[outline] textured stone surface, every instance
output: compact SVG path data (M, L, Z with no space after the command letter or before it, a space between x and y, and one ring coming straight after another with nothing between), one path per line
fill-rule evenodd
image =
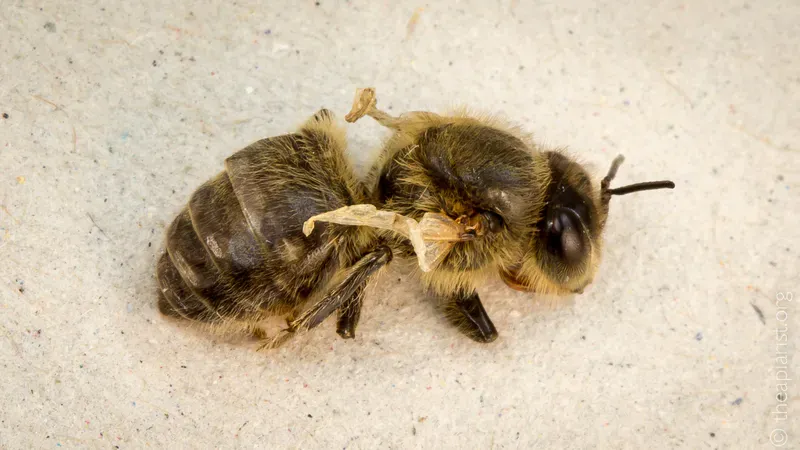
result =
M797 1L637 2L560 2L538 6L525 1L399 2L163 2L73 2L4 0L0 15L0 149L0 448L281 448L534 448L582 447L631 448L767 448L773 429L785 429L794 449L800 441L797 411L779 422L781 352L794 353L800 335L797 302L775 303L779 294L799 291L800 191L800 5ZM600 274L582 296L559 302L515 292L495 282L480 291L501 335L497 342L481 347L447 326L408 274L391 270L369 296L356 340L340 341L331 322L271 353L255 353L251 347L216 340L164 321L155 308L153 268L166 226L196 187L220 170L225 156L257 139L287 132L323 105L343 117L358 86L376 86L381 105L395 112L464 105L507 116L550 146L566 146L601 175L618 152L627 155L618 183L672 177L676 190L614 199ZM361 170L370 163L385 131L365 120L348 128L351 155ZM800 379L797 357L787 362L789 378ZM787 397L797 410L798 385L792 380Z

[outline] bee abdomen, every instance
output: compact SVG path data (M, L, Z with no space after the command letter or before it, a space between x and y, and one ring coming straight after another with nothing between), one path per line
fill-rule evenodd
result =
M158 309L165 315L203 322L215 322L219 317L214 311L213 307L204 299L198 296L189 288L166 252L159 259L157 270L157 278L160 290Z
M331 239L347 248L352 236L332 236L325 224L318 226L310 236L303 235L302 226L308 217L354 203L359 185L350 175L334 130L322 131L319 127L332 125L326 117L322 126L316 118L300 133L275 137L255 142L226 159L224 171L194 192L187 206L174 220L167 233L166 252L159 261L157 275L161 293L159 308L163 314L208 322L224 319L255 321L273 313L294 308L320 286L339 265L341 249Z
M225 297L224 288L220 281L220 273L212 262L194 229L189 211L185 208L174 220L168 230L166 242L166 251L159 261L157 275L162 295L178 314L188 319L208 322L220 317L219 310Z
M188 207L194 230L199 238L201 247L205 249L208 260L223 274L233 277L261 266L264 262L262 250L243 213L227 173L223 173L203 185L192 195Z
M292 196L291 181L300 177L302 172L297 165L297 161L292 161L296 155L297 137L293 135L285 135L268 139L269 146L261 145L261 141L235 153L226 159L225 166L228 177L242 214L260 245L267 250L274 250L282 238L292 231L286 228L291 221L285 215L284 197Z
M257 269L264 266L264 255L243 214L227 174L223 172L199 188L192 196L188 205L175 219L168 230L166 243L167 253L159 265L159 282L168 303L172 304L178 312L190 319L209 321L223 317L244 318L260 311L269 298L262 295L243 296L241 284ZM209 314L198 314L204 308L209 310Z

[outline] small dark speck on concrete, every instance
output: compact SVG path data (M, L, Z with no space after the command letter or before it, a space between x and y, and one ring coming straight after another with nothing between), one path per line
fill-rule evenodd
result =
M181 369L182 368L186 369L188 367L185 365L181 365Z
M152 61L152 66L155 67L157 66L157 61L155 60Z
M152 246L152 242L148 242L148 247L151 247Z
M716 175L717 173L718 175L718 171L716 167L712 168L712 174Z
M571 36L572 35L575 33L571 30L568 30L568 32Z
M716 436L714 432L711 432L709 433L710 437L714 438Z
M784 181L784 176L779 174L777 177L777 181Z
M772 267L776 267L777 265L777 263L773 261L769 261L769 263Z
M163 50L159 50L159 54L163 55L164 53L164 51Z
M759 307L752 303L751 304L752 308L753 308L760 320L764 326L766 324L765 317L762 311Z
M743 402L743 398L739 397L730 404L737 406L739 405Z
M581 336L582 341L583 340L586 340L586 336Z
M417 432L415 426L412 426L412 435L416 436Z
M453 64L453 61L449 61L448 64L450 66L454 65Z
M523 69L524 71L525 66L523 65L519 65L518 70L522 71Z
M310 414L307 414L308 419L309 418L313 418L314 417Z
M701 341L703 338L703 334L702 332L698 332L695 336L695 338L697 341Z
M7 113L3 113L2 117L5 119L8 119L9 118L9 114Z
M18 290L20 293L24 293L25 292L25 288L21 286L21 287L18 288Z
M265 30L264 34L266 35L270 35L271 33L271 29L266 29L268 30Z
M51 22L47 22L44 26L44 29L52 33L56 32L56 27L55 23Z
M315 6L320 6L320 2L318 0L316 3L315 1Z

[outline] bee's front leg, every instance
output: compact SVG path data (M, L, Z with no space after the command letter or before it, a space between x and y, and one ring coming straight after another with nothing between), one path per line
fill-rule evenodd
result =
M470 293L464 292L460 292L451 297L445 307L445 311L449 320L460 329L460 331L470 338L478 342L485 343L493 342L498 336L497 330L485 310L476 291Z

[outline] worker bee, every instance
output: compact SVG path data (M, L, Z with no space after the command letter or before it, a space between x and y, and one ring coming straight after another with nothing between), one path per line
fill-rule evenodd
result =
M259 141L227 158L223 172L199 188L168 229L165 252L158 261L159 309L163 314L223 328L244 330L264 339L264 347L276 346L297 331L311 329L336 312L338 335L353 339L360 316L365 287L376 272L397 257L417 257L423 283L442 303L447 316L469 337L480 342L493 342L498 335L475 289L488 278L497 274L512 287L528 291L561 293L580 292L592 279L600 258L600 240L611 196L642 190L675 187L671 182L649 182L613 189L609 187L622 158L617 159L597 190L584 169L561 152L540 148L522 132L495 119L460 112L449 115L413 111L394 118L377 108L374 89L360 90L346 121L354 122L367 114L393 131L366 181L358 180L346 158L345 134L328 110L320 110L295 133ZM267 337L258 324L274 315L287 315L287 327L275 337Z

